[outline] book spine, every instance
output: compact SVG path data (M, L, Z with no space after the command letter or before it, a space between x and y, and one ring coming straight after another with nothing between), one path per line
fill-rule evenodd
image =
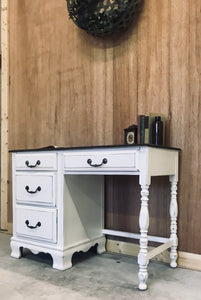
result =
M137 120L137 143L140 144L141 144L141 132L140 134L141 130L140 117L140 115L138 115Z
M149 144L149 116L145 116L145 120L144 125L145 123L145 127L144 132L145 130L144 138L144 142L145 144Z
M140 121L141 127L140 134L141 144L144 144L145 140L145 116L143 115L140 116Z

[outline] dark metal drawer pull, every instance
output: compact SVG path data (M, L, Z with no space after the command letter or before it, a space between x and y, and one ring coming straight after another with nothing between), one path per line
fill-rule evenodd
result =
M95 167L99 167L103 165L103 164L107 164L108 160L105 158L103 158L102 163L98 164L92 164L92 160L90 159L87 160L87 162L90 166Z
M28 166L27 167L31 168L35 168L38 164L39 166L41 162L39 161L41 160L37 160L35 165L29 165L29 161L27 161L24 163Z
M26 224L28 228L32 229L36 229L36 228L41 226L41 222L36 222L38 223L34 226L29 225L29 221L27 220L26 219L25 224Z
M36 191L41 191L41 187L39 186L37 187L35 191L31 191L29 190L29 186L26 186L25 188L28 193L33 194L38 192Z

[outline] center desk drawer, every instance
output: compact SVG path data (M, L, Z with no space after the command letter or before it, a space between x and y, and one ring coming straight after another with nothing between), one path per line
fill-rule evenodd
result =
M17 153L15 156L15 166L16 170L28 170L32 171L39 170L57 170L57 154L55 153L43 153L40 152L36 153Z
M33 204L46 205L55 205L55 175L53 174L46 174L34 173L30 174L30 173L27 174L23 173L25 174L20 174L16 175L16 188L15 186L16 194L16 202L19 203Z
M64 159L64 167L66 171L71 170L77 171L75 170L97 171L98 169L115 170L129 170L138 171L139 157L139 151L135 151L117 152L112 152L107 151L99 152L77 153L69 153L65 154Z
M38 208L22 206L18 205L20 206L16 206L16 214L15 216L16 220L15 225L16 223L16 234L19 235L29 237L31 238L45 240L51 242L56 242L57 240L56 216L56 209L52 209Z

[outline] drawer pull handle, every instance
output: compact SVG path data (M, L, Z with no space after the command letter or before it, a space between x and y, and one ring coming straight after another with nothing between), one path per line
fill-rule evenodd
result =
M36 229L36 228L41 226L41 222L36 222L38 223L34 226L29 225L29 221L27 220L26 219L25 223L28 228L32 229Z
M108 161L107 158L103 158L102 161L102 163L98 164L92 164L92 160L90 159L87 160L87 162L90 166L95 167L99 167L103 165L103 164L107 164Z
M31 168L35 168L38 164L39 166L41 162L39 161L41 160L37 160L35 165L30 165L28 160L27 162L26 160L25 165L26 163L27 167Z
M41 191L41 187L39 186L37 187L35 191L31 191L29 190L29 186L26 186L25 188L28 193L33 194L39 192L37 191Z

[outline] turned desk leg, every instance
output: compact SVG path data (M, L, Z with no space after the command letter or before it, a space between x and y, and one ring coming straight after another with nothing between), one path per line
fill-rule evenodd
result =
M178 213L177 198L177 182L175 176L170 176L171 188L171 192L170 211L170 216L171 220L170 229L170 237L173 241L173 245L171 248L170 255L170 259L171 261L170 266L173 268L177 267L177 247L178 243L177 232L177 217Z
M138 272L139 283L139 287L138 285L139 290L146 290L147 286L146 282L148 277L147 266L148 265L147 258L147 254L148 236L147 236L149 224L149 218L148 203L149 197L148 199L149 193L149 185L141 185L141 207L139 219L140 233L141 233L140 240L140 251L138 255L139 273Z

